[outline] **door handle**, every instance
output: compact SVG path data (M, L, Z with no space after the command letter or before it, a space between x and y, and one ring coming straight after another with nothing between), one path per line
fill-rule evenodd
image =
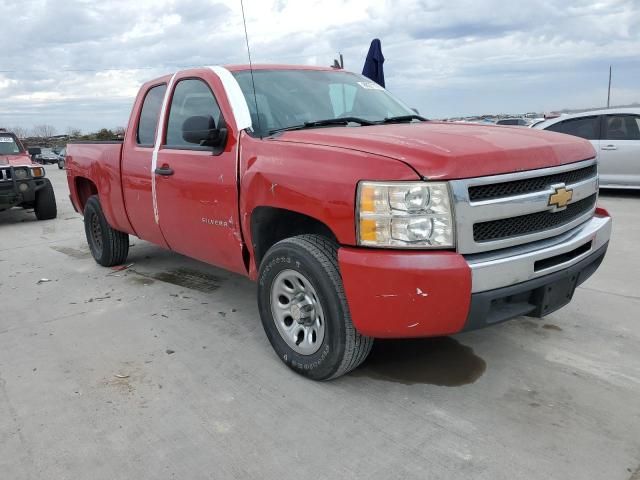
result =
M174 174L174 170L172 169L167 165L163 165L162 167L159 167L155 169L155 174L165 176L170 176Z
M613 145L606 145L601 147L601 150L617 150L617 146Z

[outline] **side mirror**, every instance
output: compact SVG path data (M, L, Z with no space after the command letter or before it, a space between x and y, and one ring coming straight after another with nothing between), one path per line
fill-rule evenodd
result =
M186 119L182 126L182 133L183 139L187 142L195 145L212 147L215 155L222 152L226 144L228 133L227 128L216 128L214 119L210 116L193 116Z
M33 156L41 154L41 148L39 147L30 147L26 150L28 150L29 155Z

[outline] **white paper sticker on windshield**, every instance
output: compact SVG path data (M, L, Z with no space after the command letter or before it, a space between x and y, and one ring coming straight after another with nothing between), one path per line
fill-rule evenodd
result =
M0 136L0 142L5 143L13 143L14 141L12 137L4 136Z
M384 88L376 83L372 81L373 82L357 82L362 88L374 90L384 90Z

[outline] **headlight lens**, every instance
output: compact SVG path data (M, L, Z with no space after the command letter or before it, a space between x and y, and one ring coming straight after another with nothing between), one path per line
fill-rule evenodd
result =
M15 178L18 180L23 180L29 177L29 171L25 168L15 168L14 171Z
M454 244L454 236L452 215L448 184L444 182L367 182L359 183L358 192L358 240L360 245L368 246L410 248L452 248Z

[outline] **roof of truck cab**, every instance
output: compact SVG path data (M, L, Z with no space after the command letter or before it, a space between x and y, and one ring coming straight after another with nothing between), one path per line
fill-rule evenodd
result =
M319 71L345 71L328 67L301 65L271 64L257 64L250 66L247 64L239 64L237 65L225 65L222 67L232 72L238 72L252 69L257 71L260 70L296 70ZM170 73L156 78L144 83L144 86L156 85L162 83L168 83L174 73ZM208 67L205 66L201 67L193 67L179 70L178 72L196 71Z
M254 70L309 70L330 71L334 71L338 70L330 67L303 65L272 64L255 64L250 67L248 64L243 64L239 65L226 65L223 67L232 72L239 71L249 70L251 68Z

